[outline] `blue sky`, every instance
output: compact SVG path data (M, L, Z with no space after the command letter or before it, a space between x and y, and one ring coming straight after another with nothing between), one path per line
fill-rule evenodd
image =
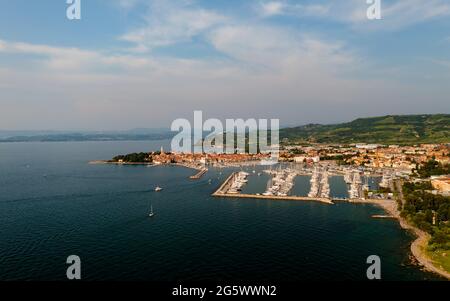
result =
M369 21L366 17L366 0L295 1L291 0L256 0L252 1L222 0L81 0L82 20L69 22L65 12L67 5L65 0L0 0L0 129L91 129L102 130L169 126L173 119L184 117L192 118L193 110L203 110L207 118L280 118L281 125L294 125L312 122L330 123L350 120L357 117L396 114L450 113L450 2L446 0L382 0L382 20Z

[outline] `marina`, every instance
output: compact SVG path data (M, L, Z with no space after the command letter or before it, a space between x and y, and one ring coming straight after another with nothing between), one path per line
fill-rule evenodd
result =
M369 185L369 179L372 174L353 168L343 168L341 169L318 164L313 166L295 165L280 165L276 167L271 167L260 172L243 170L234 172L228 177L211 196L220 197L255 199L285 200L300 201L315 201L323 203L332 204L336 202L348 201L353 202L366 200L366 194L373 188ZM267 181L265 190L261 191L246 189L247 184L257 182L261 185L261 181ZM268 176L261 180L261 174ZM296 183L303 187L296 188ZM309 182L309 187L304 185ZM376 201L376 199L367 199L369 201L371 200ZM372 185L376 186L372 179ZM295 193L299 191L303 191L303 193ZM308 189L305 194L305 189Z
M285 192L278 194L273 193L276 189L280 189L280 185L277 184L282 180L279 174L274 177L279 177L273 182L272 180L273 185L268 189L271 193L271 194L267 192L263 194L245 194L239 192L242 186L246 183L242 181L246 179L247 173L239 172L235 172L228 177L222 184L211 196L218 197L228 197L237 198L258 199L282 200L301 201L316 201L328 204L334 204L332 200L328 198L317 197L317 198L308 197L300 196L289 196ZM286 184L285 180L282 192L283 191L286 191L291 184ZM292 178L292 175L287 175L286 177Z

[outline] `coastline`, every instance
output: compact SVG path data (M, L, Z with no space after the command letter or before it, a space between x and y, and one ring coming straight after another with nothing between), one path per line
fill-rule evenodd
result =
M140 165L153 166L157 166L157 165L150 162L116 162L105 160L93 160L95 161L90 161L87 163L92 164L102 164L121 165Z
M199 171L204 170L201 167L188 164L176 163L161 164L157 164L150 162L117 162L105 160L92 160L94 161L89 161L88 164L94 164L92 165L99 164L122 165L134 165L155 166L178 166L187 168Z
M436 266L436 265L427 254L426 251L430 237L430 235L407 222L404 218L400 216L400 213L397 208L397 202L394 200L351 200L350 203L372 204L380 207L386 211L390 216L398 220L402 228L411 232L417 237L411 244L410 248L413 255L421 266L425 268L428 271L433 272L442 276L448 280L450 280L450 273Z
M117 162L105 160L95 160L93 161L89 161L89 164L93 164L93 165L97 164L114 165L122 165L145 166L149 167L164 166L175 166L182 167L190 169L195 170L197 173L189 177L189 178L193 180L197 180L201 178L208 170L207 168L187 163L171 163L157 164L150 162Z
M372 218L376 218L387 219L391 218L399 220L400 227L411 232L416 236L415 240L411 243L411 252L421 266L426 270L440 275L450 281L450 273L439 267L433 261L427 254L426 249L431 236L427 233L414 226L401 216L399 211L397 202L395 200L379 199L351 199L346 201L350 203L359 204L369 204L377 206L383 209L388 215L373 215ZM188 164L179 163L157 164L149 162L116 162L105 160L96 160L88 162L91 164L133 165L156 166L178 166L195 170L199 173L189 177L192 179L198 179L209 170L208 169L197 165L186 163ZM231 195L220 192L229 181L233 174L224 182L223 182L219 189L212 194L212 196L217 197L244 198L262 199L283 200L317 201L328 204L333 204L333 202L316 198L296 197L282 197L255 195L243 194L237 194Z

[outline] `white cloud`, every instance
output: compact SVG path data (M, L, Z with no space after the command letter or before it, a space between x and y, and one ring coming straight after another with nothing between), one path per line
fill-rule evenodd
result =
M17 53L34 55L20 57L23 62L35 61L39 68L31 68L27 66L0 67L1 99L2 108L0 122L0 128L61 128L119 129L146 126L168 126L174 118L191 118L193 110L202 109L208 117L223 118L281 118L282 123L300 124L310 122L330 122L360 116L399 112L408 113L404 108L412 108L412 112L444 109L445 99L449 93L435 93L423 85L406 85L394 80L367 79L350 75L355 68L367 69L360 58L339 41L326 41L310 35L297 35L282 28L259 26L229 25L214 30L209 37L213 45L220 51L230 56L233 60L186 60L133 55L118 55L89 50L10 42L0 40L1 56ZM432 93L434 99L423 102Z
M303 4L293 3L286 1L272 1L268 2L263 2L259 5L257 10L261 16L265 17L269 17L279 15L285 15L301 17L307 16L314 17L320 17L328 15L330 8L330 6L326 4Z
M118 67L127 69L140 68L147 68L153 66L154 62L150 59L136 56L111 54L77 48L56 47L47 45L34 44L18 42L11 42L0 40L0 53L13 54L26 54L39 55L34 60L43 67L52 69L65 70L81 70L104 67Z
M450 68L450 61L448 60L443 60L433 59L429 59L429 61L440 66L447 67L445 68Z
M376 77L369 67L370 59L362 57L344 42L322 37L285 26L275 26L260 18L243 20L224 16L214 11L200 8L190 1L172 2L152 1L142 27L130 31L122 37L143 53L122 51L118 53L107 49L97 51L79 48L71 48L0 40L0 56L23 54L21 61L28 66L1 64L0 73L2 111L0 127L69 128L80 124L92 128L123 128L166 125L175 118L188 117L194 109L201 109L212 117L249 117L282 118L282 123L328 122L352 116L402 112L413 103L416 111L442 108L448 93L436 93L423 83L407 85L401 83L402 74L384 81L386 74L378 67ZM285 1L266 6L266 16L293 13L297 16L333 16L335 20L356 26L365 21L357 8L338 4L355 2L349 0L330 2L336 6L318 4L301 6ZM200 37L225 56L221 58L180 59L173 57L159 57L144 51L191 40L195 37ZM398 6L388 6L383 22L390 22L391 29L419 21L403 20L393 24L388 17L401 13L411 16L414 10L405 12ZM439 6L440 0L429 0L437 9L424 8L423 20L430 20L446 14L445 6ZM420 101L427 98L433 94L432 104ZM358 1L365 15L365 1ZM34 113L45 118L33 118Z
M33 127L52 128L51 124L58 124L60 128L76 127L77 123L92 128L126 128L140 126L160 126L175 118L186 117L195 109L201 109L214 117L243 117L247 116L273 118L287 113L281 108L296 107L310 98L325 101L348 99L346 88L357 84L336 77L336 69L344 70L351 66L346 60L354 60L339 43L331 43L308 37L291 37L291 33L278 28L261 27L229 26L215 30L211 35L211 42L220 51L230 56L234 60L186 60L133 55L118 55L76 48L69 48L4 41L0 40L1 50L0 55L19 54L34 54L25 60L37 63L37 68L22 68L4 69L0 74L3 101L0 127L30 127L32 121L36 123ZM45 118L39 122L26 114L19 114L19 108L27 112L32 111ZM299 114L299 122L304 115Z
M382 15L382 20L378 20L372 21L367 19L367 9L369 6L366 1L356 0L324 1L320 1L314 4L299 4L293 1L279 1L263 2L259 7L259 13L264 17L268 17L276 15L296 16L300 18L309 17L321 17L329 20L348 24L357 30L399 30L417 24L433 20L450 16L450 3L446 0L398 0L382 1L381 11Z
M145 18L145 25L140 28L131 31L122 36L121 39L135 44L135 50L142 51L150 50L157 47L172 45L181 42L187 42L196 36L206 32L215 26L224 22L226 18L220 14L213 11L195 7L189 3L181 2L177 1L173 3L156 1L151 3L148 14Z
M350 68L359 60L356 55L344 47L343 42L331 41L326 41L316 38L312 35L304 34L282 28L263 26L224 26L212 32L210 38L212 45L219 51L251 67L260 67L269 68L273 70L279 70L285 68L297 68L298 70L309 68L314 65L319 66L323 69L335 70L338 65L345 65Z
M429 21L436 19L450 16L450 3L445 0L399 0L392 3L382 6L382 16L383 20L380 21L379 27L389 29L401 29L412 25ZM371 24L378 25L377 22L371 22Z
M261 3L260 9L263 16L272 16L282 14L285 12L285 4L281 2L277 1L270 1L272 2Z
M116 0L119 6L125 8L131 8L135 6L139 1L140 0Z

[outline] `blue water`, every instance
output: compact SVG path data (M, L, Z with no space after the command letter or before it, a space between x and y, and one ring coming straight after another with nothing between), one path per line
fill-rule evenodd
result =
M341 203L332 206L311 202L222 199L209 196L232 170L211 170L199 182L187 179L194 171L178 167L162 167L91 165L87 161L109 158L116 154L159 149L162 143L168 149L168 142L157 142L12 143L0 145L0 280L64 280L66 276L66 258L72 254L80 256L82 263L82 279L89 280L257 280L287 281L310 280L364 280L366 276L366 258L371 254L380 255L382 262L382 278L390 280L409 280L438 279L433 275L423 272L409 261L409 245L412 237L402 230L396 221L372 219L370 215L382 212L373 206ZM156 214L153 219L147 218L150 202ZM251 190L267 184L262 176ZM157 184L165 189L159 194L152 191Z
M329 178L330 192L331 197L340 198L348 198L348 189L347 185L344 180L343 176L330 176Z
M294 178L294 186L292 189L290 193L291 195L300 196L307 196L310 191L311 187L311 182L310 184L311 177L309 176L305 176L301 175Z

